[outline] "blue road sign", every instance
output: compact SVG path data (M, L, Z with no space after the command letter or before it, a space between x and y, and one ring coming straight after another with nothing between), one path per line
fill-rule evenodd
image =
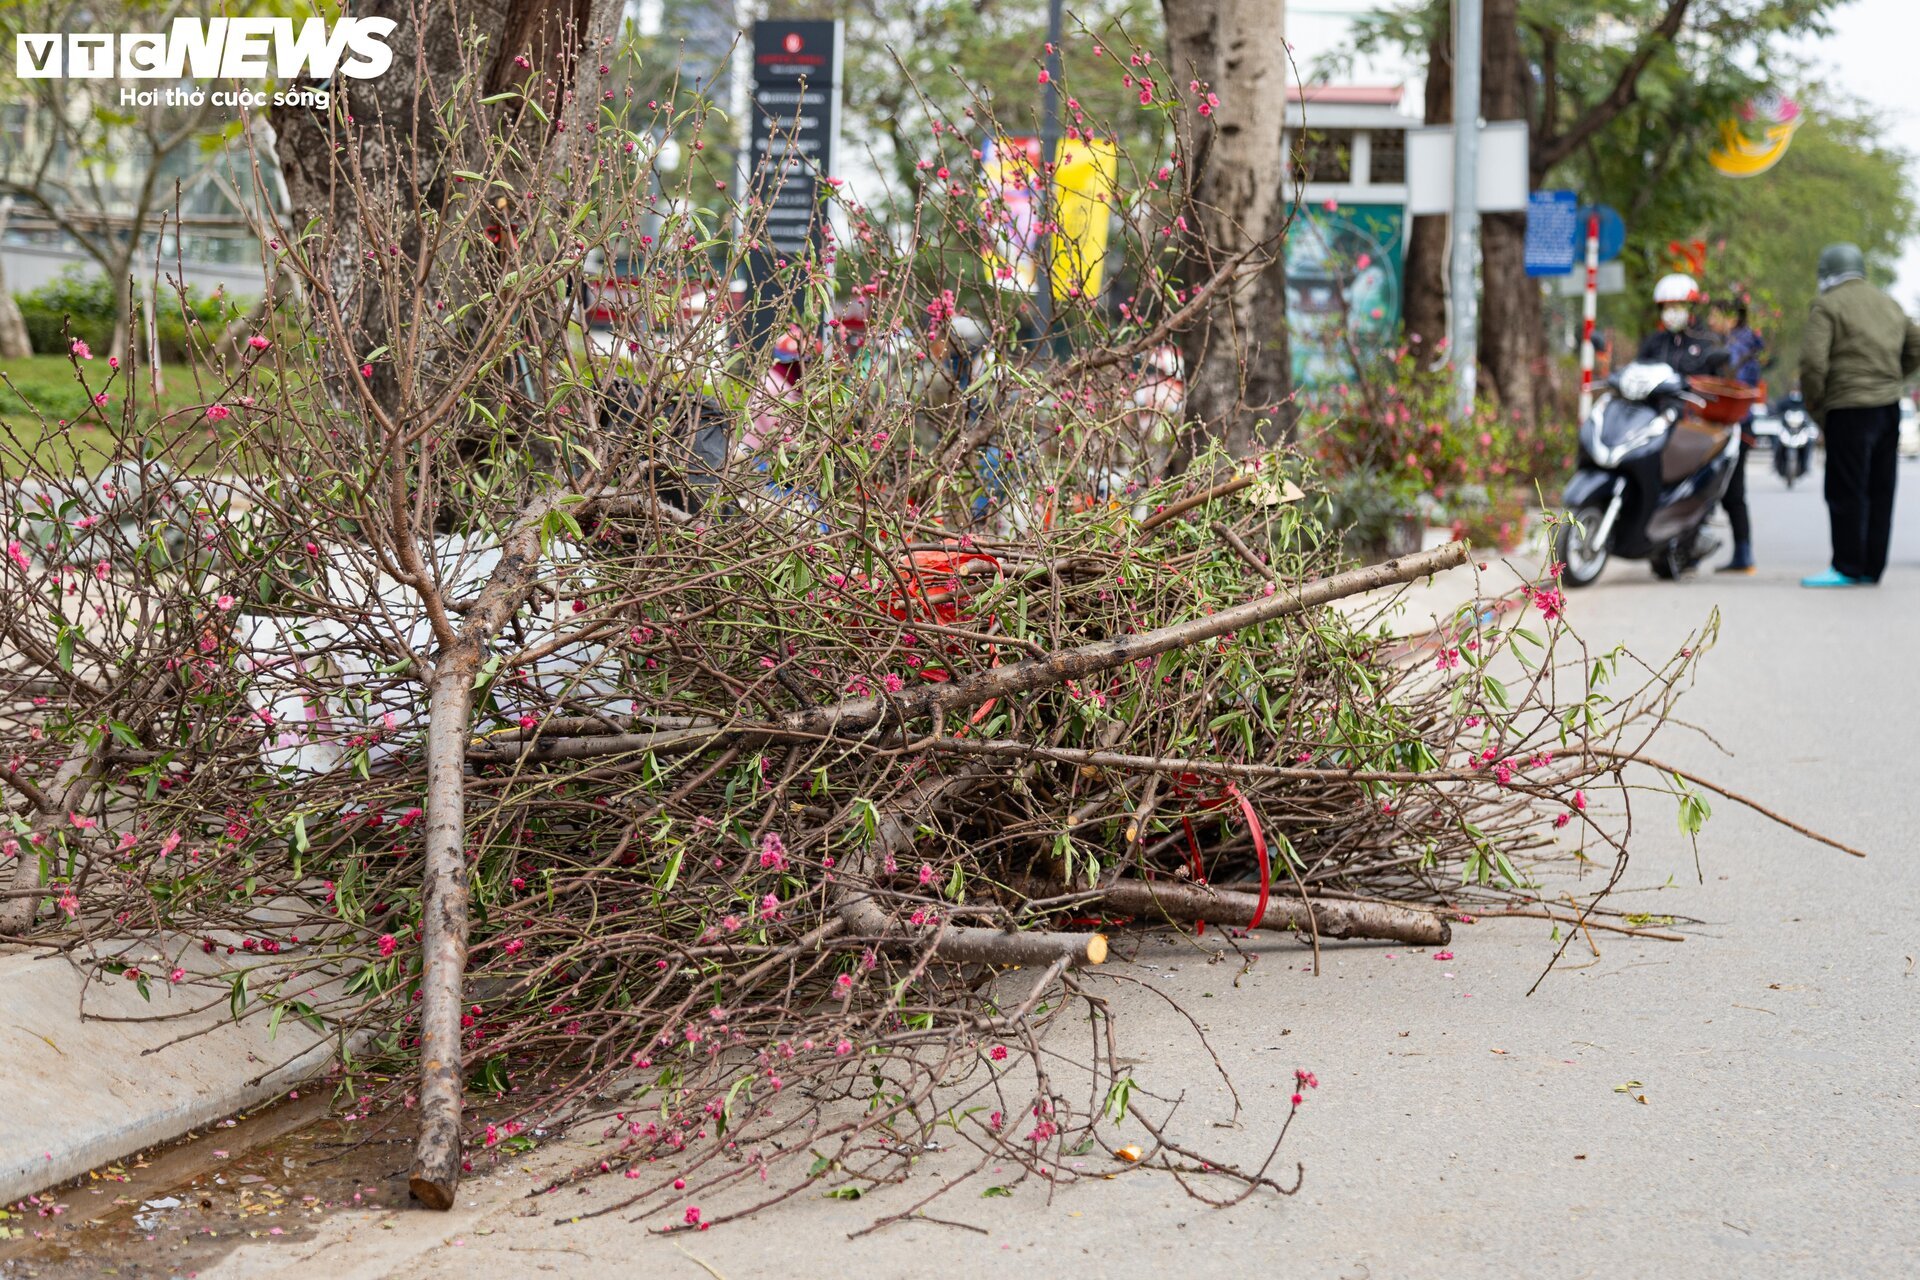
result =
M1590 214L1597 212L1600 216L1599 239L1599 259L1604 262L1617 260L1624 249L1625 229L1624 221L1619 212L1609 205L1582 206L1577 215L1577 234L1582 254Z
M1528 276L1562 275L1572 271L1578 256L1578 243L1581 231L1576 194L1571 191L1545 190L1530 192L1524 250L1525 271Z

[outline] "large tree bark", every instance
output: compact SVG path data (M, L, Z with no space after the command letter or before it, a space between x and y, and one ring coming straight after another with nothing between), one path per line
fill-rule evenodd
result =
M452 193L450 168L463 167L448 155L436 117L436 104L446 101L477 53L469 34L500 32L507 23L510 0L465 0L461 3L424 5L415 0L370 0L354 9L357 18L388 18L400 24L390 38L395 60L385 75L362 80L334 77L328 87L345 99L330 112L288 106L270 111L289 206L288 232L295 237L317 222L325 227L327 262L311 264L329 280L326 292L353 311L343 318L357 350L324 352L331 374L358 366L362 354L389 341L388 301L362 266L366 253L387 248L362 243L366 232L357 213L362 202L418 201L433 211L443 210ZM386 401L392 393L392 373L382 364L372 380L375 395ZM503 45L484 52L482 64L491 82L494 66L510 56ZM418 232L401 250L413 258L419 246ZM342 113L354 123L342 127Z
M1425 368L1439 363L1441 343L1447 332L1447 280L1448 218L1444 215L1426 215L1413 218L1406 260L1405 332L1416 350L1419 364ZM1425 124L1432 126L1452 123L1453 66L1450 7L1446 0L1439 0L1429 17L1432 25L1428 53L1425 92Z
M1539 285L1525 273L1524 252L1526 217L1524 213L1485 214L1482 219L1483 294L1479 343L1481 361L1503 412L1531 423L1536 418L1535 358L1545 359L1545 344ZM1488 121L1526 118L1529 71L1521 50L1515 0L1485 0L1484 21L1482 112Z
M1240 277L1181 337L1188 366L1187 409L1202 431L1242 455L1285 433L1290 425L1291 369L1287 327L1285 265L1280 243L1290 212L1285 134L1287 99L1283 0L1163 0L1172 78L1178 83L1197 78L1220 99L1215 110L1181 139L1191 206L1189 233L1185 241L1184 282L1189 289L1213 277L1222 264L1259 245L1263 266Z

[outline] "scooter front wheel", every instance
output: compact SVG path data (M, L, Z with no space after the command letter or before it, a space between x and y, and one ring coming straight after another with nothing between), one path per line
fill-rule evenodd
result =
M1595 505L1580 508L1570 513L1555 531L1554 558L1563 565L1561 581L1568 587L1583 587L1594 582L1604 570L1610 557L1609 548L1603 543L1597 543L1594 538L1605 516L1605 508Z

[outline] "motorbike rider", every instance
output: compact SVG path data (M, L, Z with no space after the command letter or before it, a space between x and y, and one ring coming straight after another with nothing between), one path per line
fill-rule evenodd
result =
M1652 298L1659 310L1660 328L1642 341L1637 357L1638 361L1668 364L1684 377L1724 374L1731 358L1715 334L1696 319L1695 307L1706 300L1693 276L1682 273L1672 273L1660 279L1655 286Z

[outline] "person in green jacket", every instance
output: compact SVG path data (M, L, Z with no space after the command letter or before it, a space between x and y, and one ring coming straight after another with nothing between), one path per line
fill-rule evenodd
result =
M1844 243L1826 246L1818 259L1819 294L1812 305L1803 338L1801 384L1807 411L1822 428L1826 447L1825 496L1829 509L1832 552L1830 568L1802 580L1802 586L1821 588L1872 585L1880 580L1887 563L1896 488L1900 398L1906 380L1920 369L1920 330L1892 298L1866 281L1864 258L1857 246Z

